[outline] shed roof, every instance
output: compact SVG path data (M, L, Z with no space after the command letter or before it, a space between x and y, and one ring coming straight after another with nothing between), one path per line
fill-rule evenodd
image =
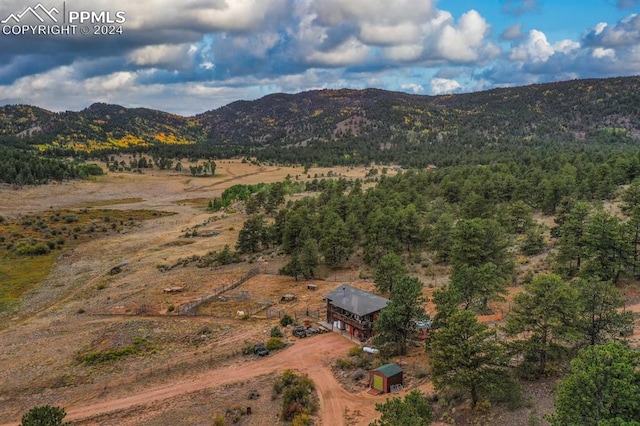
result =
M360 316L363 316L378 311L387 306L389 300L369 292L364 291L345 284L342 285L326 295L326 297L333 305L341 308Z
M373 370L379 372L386 377L392 377L400 373L402 373L402 370L397 363L390 363L390 364L386 364L379 367Z

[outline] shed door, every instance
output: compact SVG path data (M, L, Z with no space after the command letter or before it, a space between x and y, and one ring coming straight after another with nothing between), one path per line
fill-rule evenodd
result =
M380 391L384 391L383 386L383 377L376 375L374 375L373 380L373 388Z

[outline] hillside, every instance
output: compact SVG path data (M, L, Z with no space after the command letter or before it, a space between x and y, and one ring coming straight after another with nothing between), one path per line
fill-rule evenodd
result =
M292 94L273 94L254 101L240 101L191 117L184 117L144 108L129 109L116 105L94 104L82 111L55 113L31 106L20 105L0 107L0 135L32 136L28 141L42 150L58 147L68 151L84 152L109 151L125 149L146 150L151 146L174 145L172 153L202 156L221 156L221 146L229 153L248 152L263 158L295 162L366 162L382 158L389 161L406 162L420 157L424 162L447 151L458 151L473 147L476 156L487 150L511 149L518 146L538 148L546 143L584 146L592 144L635 144L640 138L640 77L581 80L508 88L465 94L437 96L423 96L372 89L360 90L322 90Z
M79 112L68 111L57 113L26 105L11 105L0 108L0 135L10 135L24 137L31 143L43 150L55 147L78 152L91 152L103 150L134 148L144 148L157 144L194 144L197 138L198 130L194 131L186 118L164 112L143 108L128 109L121 106L97 103Z

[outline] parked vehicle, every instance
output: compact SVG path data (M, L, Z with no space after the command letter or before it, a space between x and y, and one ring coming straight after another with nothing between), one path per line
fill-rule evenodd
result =
M265 356L269 354L269 353L268 349L265 348L264 343L259 343L254 346L254 353L259 356Z
M293 328L292 334L296 337L300 338L304 338L307 337L307 333L303 326L299 325Z

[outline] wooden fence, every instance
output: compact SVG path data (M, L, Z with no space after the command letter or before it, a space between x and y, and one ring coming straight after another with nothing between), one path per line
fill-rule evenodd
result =
M193 315L197 313L199 307L204 304L210 302L222 294L238 287L251 278L259 274L260 270L259 268L253 268L236 281L228 285L224 285L218 288L211 293L190 302L180 308L179 315Z

